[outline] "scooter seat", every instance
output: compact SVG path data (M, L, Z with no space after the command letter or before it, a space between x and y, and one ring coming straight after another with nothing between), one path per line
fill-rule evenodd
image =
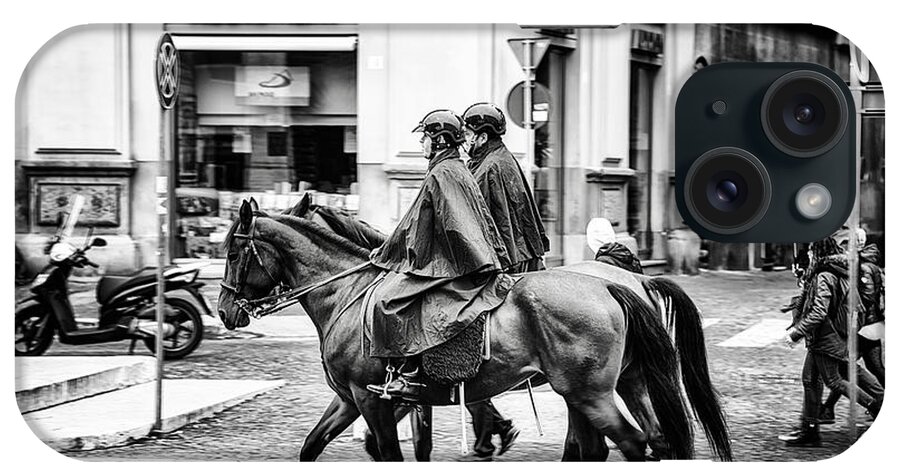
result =
M128 276L105 276L100 279L97 286L97 303L104 304L114 296L123 290L156 282L157 268L145 268L132 275Z

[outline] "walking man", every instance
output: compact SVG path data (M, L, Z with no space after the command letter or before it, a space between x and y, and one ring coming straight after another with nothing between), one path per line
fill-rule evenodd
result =
M866 245L866 234L862 229L858 229L855 237L858 241L859 249L859 282L858 286L860 299L865 311L860 321L860 330L857 341L857 349L865 364L866 370L872 374L884 388L885 376L881 340L867 338L865 327L876 328L879 322L883 326L884 318L883 299L884 293L883 270L877 265L880 253L875 244ZM821 407L819 418L819 424L830 424L835 422L834 408L840 397L840 392L831 391L828 397ZM845 232L838 242L845 252L849 251L849 241L853 236L845 227L840 231Z
M818 446L821 440L819 432L819 412L822 399L821 379L828 388L846 396L850 393L851 385L844 377L848 365L858 365L849 361L846 332L849 315L847 304L849 293L846 255L832 236L811 244L810 263L802 279L803 289L797 304L794 322L785 336L785 342L792 347L802 338L806 339L807 356L804 364L802 377L804 392L801 427L792 433L778 437L789 446ZM856 389L858 400L874 417L879 413L883 399L883 388L866 372L859 372L859 385Z

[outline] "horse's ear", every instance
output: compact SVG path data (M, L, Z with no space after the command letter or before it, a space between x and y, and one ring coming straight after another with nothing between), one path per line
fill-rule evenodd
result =
M249 228L253 217L253 212L251 203L244 199L239 211L240 225L242 230L246 232Z
M297 211L296 216L305 216L309 210L311 200L310 196L307 191L302 198L299 204Z
M259 209L258 203L256 201L254 197L251 197L249 203L251 207L252 211L258 211Z

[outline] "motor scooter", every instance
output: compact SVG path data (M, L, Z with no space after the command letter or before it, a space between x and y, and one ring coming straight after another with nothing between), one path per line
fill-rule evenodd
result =
M50 263L33 281L30 289L32 294L17 303L15 317L15 356L35 356L43 354L51 345L55 333L62 344L85 345L117 341L131 340L130 354L138 340L143 341L150 350L154 352L157 329L157 268L145 268L130 276L103 276L96 285L96 297L99 307L99 319L96 327L82 328L78 325L69 299L68 280L74 268L99 267L86 256L87 250L107 245L103 238L93 237L91 228L82 247L77 248L69 243L68 237L80 211L79 200L76 200L61 232L57 233L45 250L50 256ZM211 316L211 306L199 290L205 283L197 282L200 266L169 266L162 271L165 284L163 346L165 359L181 359L196 349L203 337L203 315ZM193 299L170 295L175 290L185 290Z

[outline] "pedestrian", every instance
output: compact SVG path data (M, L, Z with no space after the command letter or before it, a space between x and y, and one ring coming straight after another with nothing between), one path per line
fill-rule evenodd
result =
M866 232L860 228L855 235L858 241L859 273L858 288L862 306L864 310L860 324L860 329L857 339L858 354L862 357L866 370L872 374L883 388L885 380L882 343L877 334L883 334L884 322L884 284L883 271L878 265L880 252L875 244L866 245ZM835 422L834 408L840 397L841 393L832 390L820 409L819 424L830 424ZM849 253L849 232L843 233L843 229L838 244L844 249L845 253Z
M615 232L611 223L605 218L592 218L588 224L586 232L587 241L589 247L595 254L595 261L606 263L639 274L644 274L640 261L629 248L622 244L617 242L615 236Z
M426 115L412 132L422 134L420 141L428 167L419 192L406 214L381 246L373 251L370 257L374 265L389 272L378 290L380 297L376 302L372 323L371 356L386 358L388 375L385 383L368 385L368 390L389 397L397 397L414 402L419 399L420 387L418 376L421 353L450 339L484 313L500 305L512 286L512 279L499 273L510 266L505 247L474 179L467 170L458 149L464 143L463 120L450 110L436 110ZM391 358L399 358L404 362L396 369L391 363Z
M549 243L536 205L524 174L515 158L501 140L506 131L506 119L501 109L495 105L487 103L477 103L469 107L464 113L466 151L470 158L466 165L474 177L504 244L510 263L504 271L515 274L545 269L542 257L549 249ZM506 452L515 441L520 432L511 421L503 417L489 400L466 405L472 417L476 440L472 452L461 459L468 461L491 461L496 450L492 440L494 434L500 437L498 456Z
M849 292L847 257L832 235L810 245L810 263L801 280L803 287L801 294L796 301L794 321L784 337L785 344L793 348L801 338L805 338L807 351L802 373L804 396L800 428L786 435L778 436L789 446L818 446L821 440L818 419L822 396L821 379L828 388L848 396L852 387L845 377L849 363L846 340L846 331L849 314L847 307ZM872 415L877 416L883 401L883 389L874 378L867 378L863 372L859 372L859 384L855 389L859 401Z

